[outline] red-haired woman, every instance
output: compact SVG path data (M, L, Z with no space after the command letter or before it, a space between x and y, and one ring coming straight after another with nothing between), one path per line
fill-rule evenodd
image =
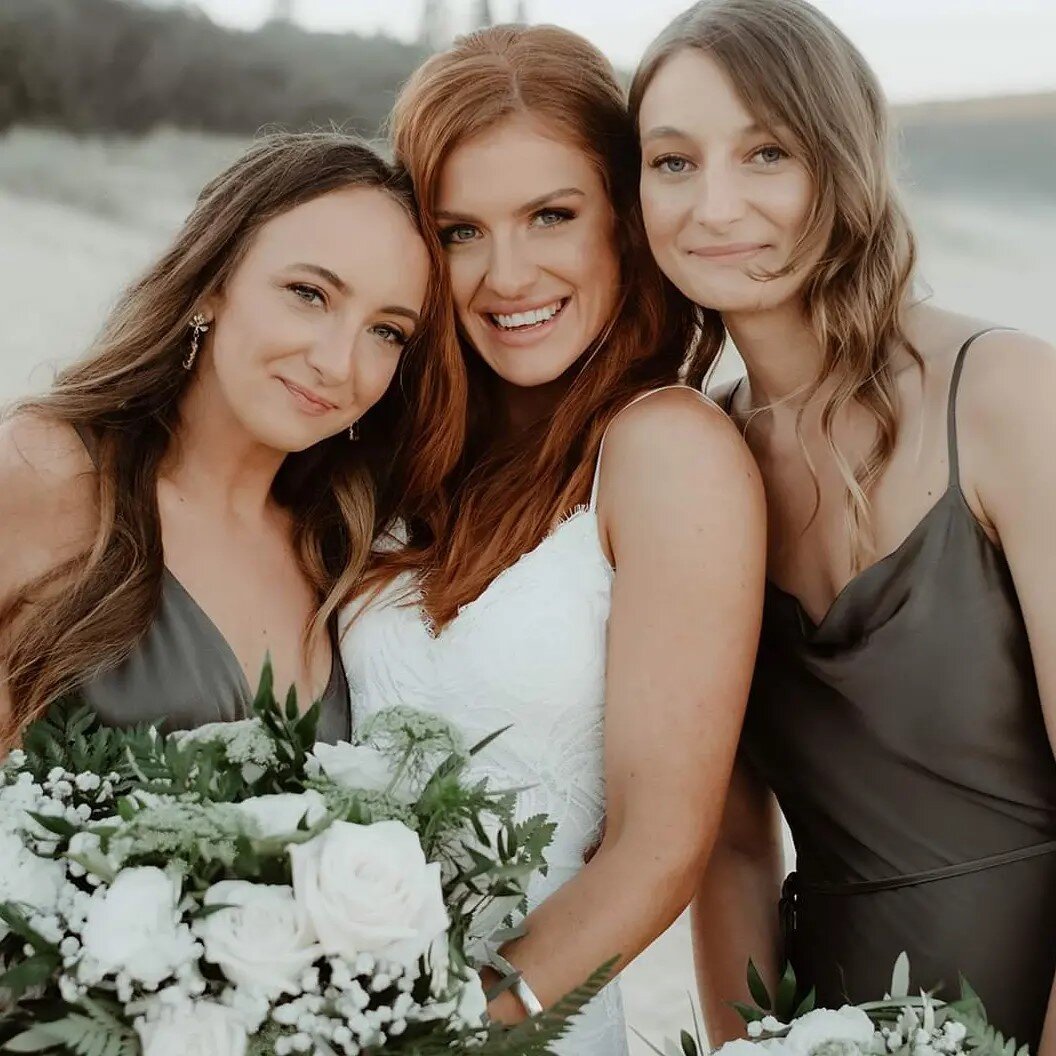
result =
M764 513L757 471L737 431L715 405L676 381L698 322L647 254L637 198L637 151L622 96L608 62L584 40L560 29L500 27L473 35L425 63L400 95L393 121L396 154L415 182L427 232L446 249L453 315L450 346L435 350L462 368L466 390L456 406L420 405L439 431L454 415L465 425L462 445L418 447L403 464L405 539L382 552L342 643L357 717L398 701L448 716L472 735L512 727L475 761L498 786L526 786L524 810L549 814L556 823L548 874L532 886L526 934L501 951L524 980L492 1003L491 1014L508 1021L561 995L614 955L621 968L662 932L685 907L716 833L741 723L755 651L763 585ZM610 987L557 1050L578 1056L617 1056L627 1048L617 995ZM442 463L448 469L443 490L425 493L416 483Z

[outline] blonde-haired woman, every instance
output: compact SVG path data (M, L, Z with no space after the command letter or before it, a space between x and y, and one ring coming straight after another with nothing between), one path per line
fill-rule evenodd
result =
M1051 543L1056 507L1052 409L1056 396L1056 351L1032 337L943 311L913 297L914 241L891 185L886 107L875 77L844 34L804 0L706 0L678 17L651 47L634 81L631 101L642 144L641 197L651 247L668 277L697 304L718 310L747 365L747 377L718 396L743 429L765 479L769 508L768 587L761 643L742 745L721 837L698 890L696 925L699 973L713 1041L737 1029L722 999L741 997L748 955L774 968L781 955L776 907L780 846L767 787L775 791L795 837L798 864L781 901L787 955L824 1004L881 997L899 951L909 951L914 986L956 988L960 971L972 981L997 1026L1035 1048L1041 1036L1056 963L1056 563Z

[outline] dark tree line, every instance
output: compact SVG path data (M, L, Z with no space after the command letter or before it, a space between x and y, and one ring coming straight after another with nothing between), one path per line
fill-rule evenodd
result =
M219 27L193 9L148 7L125 0L0 0L0 129L18 123L49 125L79 132L142 133L160 124L214 132L251 133L267 124L302 129L335 123L370 135L376 132L390 109L397 88L424 56L422 51L386 37L309 33L287 24L270 24L251 34Z

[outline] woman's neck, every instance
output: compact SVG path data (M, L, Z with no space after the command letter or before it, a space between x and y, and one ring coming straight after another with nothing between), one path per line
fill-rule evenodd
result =
M159 478L173 486L181 496L211 507L221 515L244 521L253 521L265 516L271 504L272 487L286 453L263 444L249 433L232 412L211 375L203 371L195 380L181 403L179 428L174 442L161 467Z
M803 397L817 379L823 364L823 350L799 305L790 302L765 311L724 314L723 320L746 366L754 406L801 406Z

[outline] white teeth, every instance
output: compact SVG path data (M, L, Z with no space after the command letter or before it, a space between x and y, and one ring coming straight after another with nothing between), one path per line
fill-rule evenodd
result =
M541 323L550 320L561 308L563 302L559 300L548 306L523 313L516 313L508 315L500 314L490 315L497 325L505 329L512 329Z

